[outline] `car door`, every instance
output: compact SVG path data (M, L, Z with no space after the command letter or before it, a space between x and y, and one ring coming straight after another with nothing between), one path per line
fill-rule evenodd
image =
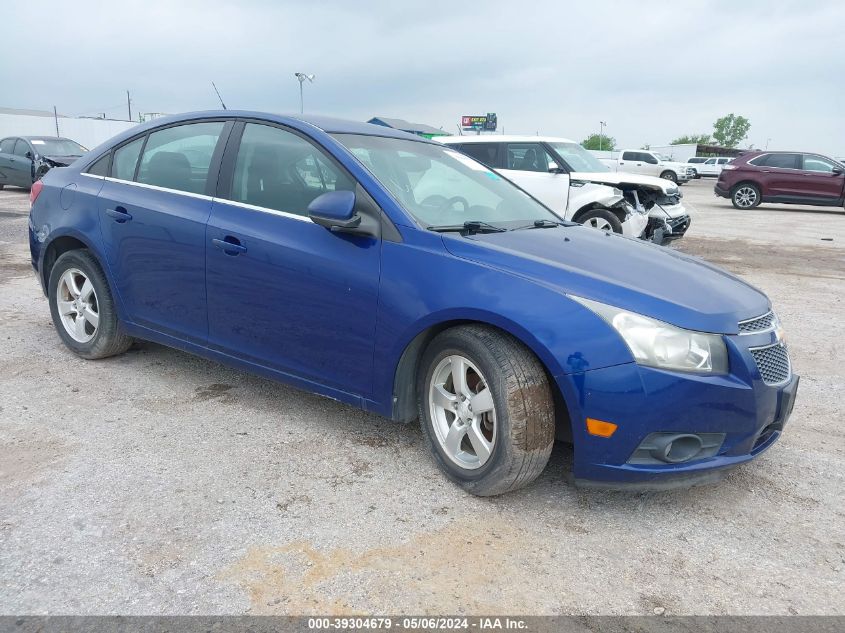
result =
M33 159L34 153L29 142L22 138L17 138L11 158L8 170L9 184L27 188L31 187L33 180Z
M808 154L802 154L802 195L808 198L808 205L815 201L825 204L841 203L845 186L845 176L841 167L825 157Z
M559 167L541 142L533 143L504 143L503 163L504 167L499 170L506 178L510 179L559 215L567 219L570 184L569 174L557 170Z
M801 196L804 184L803 179L803 174L801 170L801 159L800 154L774 153L755 160L755 165L759 167L764 190L762 196L779 198L782 200L770 200L774 202L786 202Z
M11 137L0 140L0 185L11 185L10 173L13 163L13 152L16 140L14 137Z
M373 350L380 270L380 239L336 233L312 222L307 215L307 206L323 192L354 190L359 204L374 204L349 174L320 147L292 129L255 122L242 122L236 127L227 151L221 178L221 192L213 204L206 234L209 346L239 358L346 392L366 396L372 393Z
M198 343L205 343L207 336L205 268L205 226L209 216L222 148L231 125L221 120L187 123L158 129L121 145L113 153L110 175L105 181L98 198L99 217L106 259L128 319L137 324L168 335Z

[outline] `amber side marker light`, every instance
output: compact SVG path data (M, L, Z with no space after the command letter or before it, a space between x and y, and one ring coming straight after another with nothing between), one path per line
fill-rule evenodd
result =
M618 428L616 424L591 418L587 418L586 421L587 430L591 435L603 437L611 437Z

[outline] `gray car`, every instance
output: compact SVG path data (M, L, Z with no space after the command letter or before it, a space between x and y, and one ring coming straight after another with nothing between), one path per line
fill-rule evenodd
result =
M21 136L23 137L8 137L0 140L0 189L7 185L29 188L53 167L67 166L89 150L71 139L56 137Z

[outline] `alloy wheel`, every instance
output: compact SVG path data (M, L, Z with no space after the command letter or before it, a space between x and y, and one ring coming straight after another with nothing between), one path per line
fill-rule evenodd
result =
M496 412L492 394L487 381L475 364L465 357L458 355L451 355L441 360L433 372L429 387L429 409L434 431L441 448L449 459L460 467L469 470L480 468L488 461L493 452L497 436Z
M76 341L80 343L88 343L95 335L99 325L99 306L95 290L91 282L83 272L73 267L64 272L59 280L56 296L58 312L62 323L67 333Z
M744 208L750 208L756 203L757 197L757 193L755 189L751 187L745 186L737 190L734 195L734 199L737 205L738 206Z
M613 227L607 219L599 217L596 217L585 220L582 224L585 226L602 230L613 231Z

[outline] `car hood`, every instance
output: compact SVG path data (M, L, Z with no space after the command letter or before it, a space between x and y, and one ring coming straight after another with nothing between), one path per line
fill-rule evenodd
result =
M62 156L60 155L42 155L41 158L46 159L58 165L67 166L72 163L80 157L79 155Z
M445 248L456 257L477 262L527 278L560 291L623 308L691 330L737 335L739 321L759 316L770 310L770 302L762 292L727 272L698 259L667 248L581 226L521 230L466 236L443 234Z
M675 184L667 180L655 177L631 173L609 172L571 172L570 179L577 181L586 181L613 186L618 188L625 185L631 185L661 192L667 194L669 188L677 188Z

